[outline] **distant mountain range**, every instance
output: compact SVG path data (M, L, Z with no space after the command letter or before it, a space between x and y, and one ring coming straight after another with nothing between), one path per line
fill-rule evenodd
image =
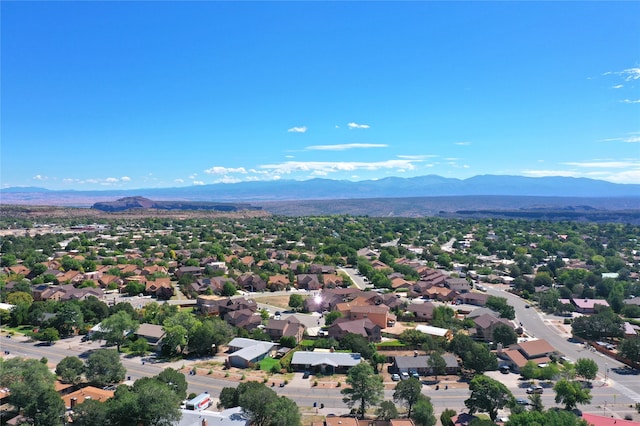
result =
M245 182L230 184L217 184L171 188L78 191L74 190L54 190L32 187L16 187L0 189L0 202L4 204L26 204L88 206L101 201L113 201L118 198L139 196L159 200L226 202L240 202L311 200L419 197L454 196L477 196L481 195L502 196L593 197L631 197L640 199L640 184L617 184L595 179L560 177L544 177L536 178L519 176L489 175L476 176L466 179L446 178L435 174L410 178L391 177L377 180L368 180L355 182L342 180L314 179L304 181L284 180L260 182Z
M322 179L314 179L303 181L286 180L203 185L199 186L126 190L94 190L88 191L66 190L52 190L34 187L15 187L0 189L0 202L4 204L16 204L74 206L90 206L97 202L112 201L119 198L139 196L157 200L224 202L253 202L310 200L421 197L464 196L531 196L548 197L631 198L640 202L640 184L617 184L604 181L585 178L553 177L542 177L538 178L502 175L484 175L463 179L447 178L435 175L408 178L390 177L377 180L353 181Z

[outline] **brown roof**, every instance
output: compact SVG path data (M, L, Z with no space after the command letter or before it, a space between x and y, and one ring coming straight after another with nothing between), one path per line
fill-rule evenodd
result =
M548 354L556 352L556 349L552 346L544 339L538 339L536 340L530 340L526 342L519 343L518 345L520 349L527 358L534 358Z
M101 389L92 386L88 386L79 390L63 396L62 397L66 407L71 407L71 401L73 397L77 399L77 404L83 403L86 399L90 399L97 400L103 402L113 397L115 392Z
M358 419L354 418L346 417L327 417L325 421L326 426L359 426L359 424Z

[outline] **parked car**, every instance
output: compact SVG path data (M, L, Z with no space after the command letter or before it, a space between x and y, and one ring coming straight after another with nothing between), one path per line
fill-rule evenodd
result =
M527 394L542 394L544 391L545 390L541 387L543 386L535 386L533 387L529 387L526 391Z
M415 371L409 371L410 376L413 378L419 379L420 378L419 374Z
M391 375L391 379L394 381L400 381L401 379L400 375L394 373L394 374Z
M523 406L529 405L529 401L523 398L518 398L517 400L516 398L516 403L520 405L525 405Z
M401 373L401 377L404 381L405 380L409 379L410 376L409 375L407 372L403 372Z

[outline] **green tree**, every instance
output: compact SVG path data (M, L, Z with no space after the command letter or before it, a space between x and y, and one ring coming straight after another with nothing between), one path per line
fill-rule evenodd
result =
M633 337L625 339L620 343L619 348L619 352L622 356L631 360L635 362L640 362L640 337Z
M123 311L115 313L101 322L101 331L99 332L99 336L106 341L106 345L116 345L117 351L120 352L120 346L126 342L128 334L133 333L138 329L139 323L133 319L129 314Z
M531 409L533 411L543 412L544 410L544 406L542 402L542 399L540 394L530 394L529 397Z
M394 403L391 401L383 400L380 404L376 412L377 419L383 420L387 422L398 417L398 411Z
M438 352L434 352L429 355L428 361L427 359L427 364L431 370L431 373L435 376L435 380L438 381L438 375L443 375L446 371L446 361Z
M504 384L498 381L483 375L477 375L471 380L469 388L472 395L465 401L465 405L469 410L470 414L480 411L488 412L492 422L497 418L498 411L506 406L511 404L514 398L512 394Z
M184 374L172 368L167 368L153 378L167 385L171 389L172 389L177 396L180 401L186 398L186 393L188 384L185 378Z
M218 317L203 320L202 323L198 324L189 337L189 349L199 355L206 355L218 352L219 348L231 340L234 335L234 329L226 322Z
M493 335L493 339L495 343L499 343L503 345L503 347L507 347L510 345L517 343L518 336L513 329L509 326L505 324L498 324L494 329Z
M66 337L72 335L75 331L83 328L84 324L84 317L78 302L65 302L60 305L52 322L52 326L57 329L61 337Z
M368 407L377 405L382 399L383 395L384 387L382 379L379 375L375 375L372 367L367 363L363 362L351 368L347 376L346 383L351 387L345 388L340 392L344 395L343 400L350 409L358 405L358 414L363 417Z
M71 417L73 421L73 426L85 426L104 425L108 425L108 408L107 404L96 400L86 399L82 403L75 406Z
M529 361L520 369L520 373L523 378L529 380L536 379L540 377L540 367L533 361Z
M175 325L171 326L164 326L165 336L163 342L162 351L167 354L171 354L180 353L186 348L188 340L187 330L183 326L179 325Z
M288 305L290 307L294 310L297 311L301 310L304 304L304 300L303 298L300 294L294 293L290 295Z
M296 339L294 336L284 336L280 338L279 343L282 347L292 348L296 347L297 344Z
M65 382L74 384L78 384L82 380L82 376L84 372L84 365L82 361L78 358L74 356L67 356L58 363L56 367L56 373L64 383Z
M453 417L457 414L455 410L450 409L446 408L441 414L440 417L440 421L442 426L454 426L454 424L452 420Z
M415 404L412 418L417 425L424 426L434 426L437 420L436 419L431 401L429 397L421 395L419 399Z
M496 370L498 367L497 356L489 350L486 345L479 343L474 343L471 350L466 353L463 359L463 366L468 369L473 371L476 374L481 374L486 371Z
M231 282L228 281L223 284L222 292L222 296L224 296L228 297L233 296L237 293L237 289L235 285Z
M163 383L153 378L142 378L135 381L133 386L122 385L117 388L114 397L107 401L109 424L121 426L135 426L140 425L169 426L175 424L181 417L181 413L178 407L180 401L177 395Z
M239 405L238 399L239 397L238 390L234 387L223 387L220 393L219 400L217 407L219 408L223 408L225 409L235 407Z
M48 369L46 365L34 359L13 358L6 361L0 359L0 386L10 389L9 402L18 409L22 409L24 415L33 426L55 426L62 425L62 418L65 408L62 400L54 388L55 377Z
M129 349L132 355L142 356L150 350L150 346L148 342L144 337L140 337L129 344Z
M99 349L89 355L86 362L85 369L85 374L88 380L100 386L121 382L125 378L126 370L120 360L119 354L116 350L110 349Z
M51 344L56 341L60 339L59 335L58 330L52 327L47 328L43 329L36 333L32 336L37 340L45 342Z
M342 317L342 313L338 311L331 311L325 315L325 325L328 326L332 325L335 320L341 317Z
M340 348L349 350L355 353L360 353L364 359L370 359L374 352L374 348L368 341L366 338L358 334L352 333L347 333L339 342Z
M563 403L565 406L565 410L569 411L576 408L577 404L589 404L592 398L589 389L583 387L581 383L576 381L571 381L564 379L560 379L553 388L556 393L555 400L556 403Z
M278 398L277 394L271 389L267 387L262 383L256 382L245 382L238 385L238 403L251 423L256 426L266 426L270 424L270 416L274 413L267 408L271 404L275 402Z
M286 425L297 426L301 425L301 415L297 405L294 401L284 396L280 396L275 400L267 404L266 408L268 420L267 426L277 426Z
M505 425L508 426L588 426L588 423L571 412L559 410L550 410L546 411L525 411L515 414L512 413Z
M575 371L576 375L590 382L596 377L598 370L598 366L595 361L588 358L579 358L575 363Z
M393 396L394 402L400 402L407 406L408 410L408 417L411 417L412 409L414 405L418 400L421 394L421 390L422 386L418 379L412 378L407 379L409 380L403 380L397 384Z
M454 353L461 358L465 356L467 352L472 351L474 343L473 339L466 334L461 333L457 333L450 342L448 346L448 350Z
M28 307L32 306L33 301L33 297L29 293L21 291L15 291L8 294L6 298L6 303L14 305L22 304Z

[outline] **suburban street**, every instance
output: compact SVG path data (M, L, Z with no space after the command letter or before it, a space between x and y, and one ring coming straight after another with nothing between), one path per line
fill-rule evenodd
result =
M640 384L636 375L622 375L613 370L623 365L598 353L590 351L580 344L569 342L566 328L560 329L550 322L550 318L533 308L525 308L526 302L506 291L503 286L487 286L489 294L506 297L515 308L517 321L521 322L527 334L533 338L544 338L565 355L573 360L583 357L592 358L598 365L601 372L591 391L593 398L591 405L580 407L583 411L623 417L625 414L635 412L635 402L640 402ZM50 346L30 341L25 337L15 336L10 339L5 336L0 339L1 351L9 351L9 356L21 356L35 358L46 357L51 365L56 364L63 358L70 355L86 357L90 350L101 348L100 342L80 342L80 336L57 342ZM312 410L314 403L326 405L320 412L324 414L334 413L338 414L347 413L348 409L342 400L339 388L323 388L311 387L309 380L302 378L302 373L297 373L287 386L281 388L277 386L273 388L278 394L291 398L304 410ZM169 366L177 370L184 366L189 366L193 361L181 361L172 363L158 362L152 357L145 357L144 365L141 357L127 357L123 355L121 359L130 380L156 375ZM435 390L433 386L423 385L423 393L431 398L436 415L446 408L451 408L459 412L465 409L464 401L468 396L468 390L464 387ZM207 391L216 397L223 387L236 386L237 382L213 377L208 375L187 375L188 391L196 393ZM519 387L518 374L501 375L498 371L488 373L509 386L515 397L528 399L524 387ZM554 392L547 388L541 398L546 407L555 407ZM385 398L391 400L393 396L393 384L388 384L385 391ZM309 318L309 326L317 322L318 316L297 314ZM609 367L608 384L604 384L604 370ZM356 279L361 279L354 270L344 271ZM260 308L270 306L260 304ZM273 312L277 307L269 307Z

